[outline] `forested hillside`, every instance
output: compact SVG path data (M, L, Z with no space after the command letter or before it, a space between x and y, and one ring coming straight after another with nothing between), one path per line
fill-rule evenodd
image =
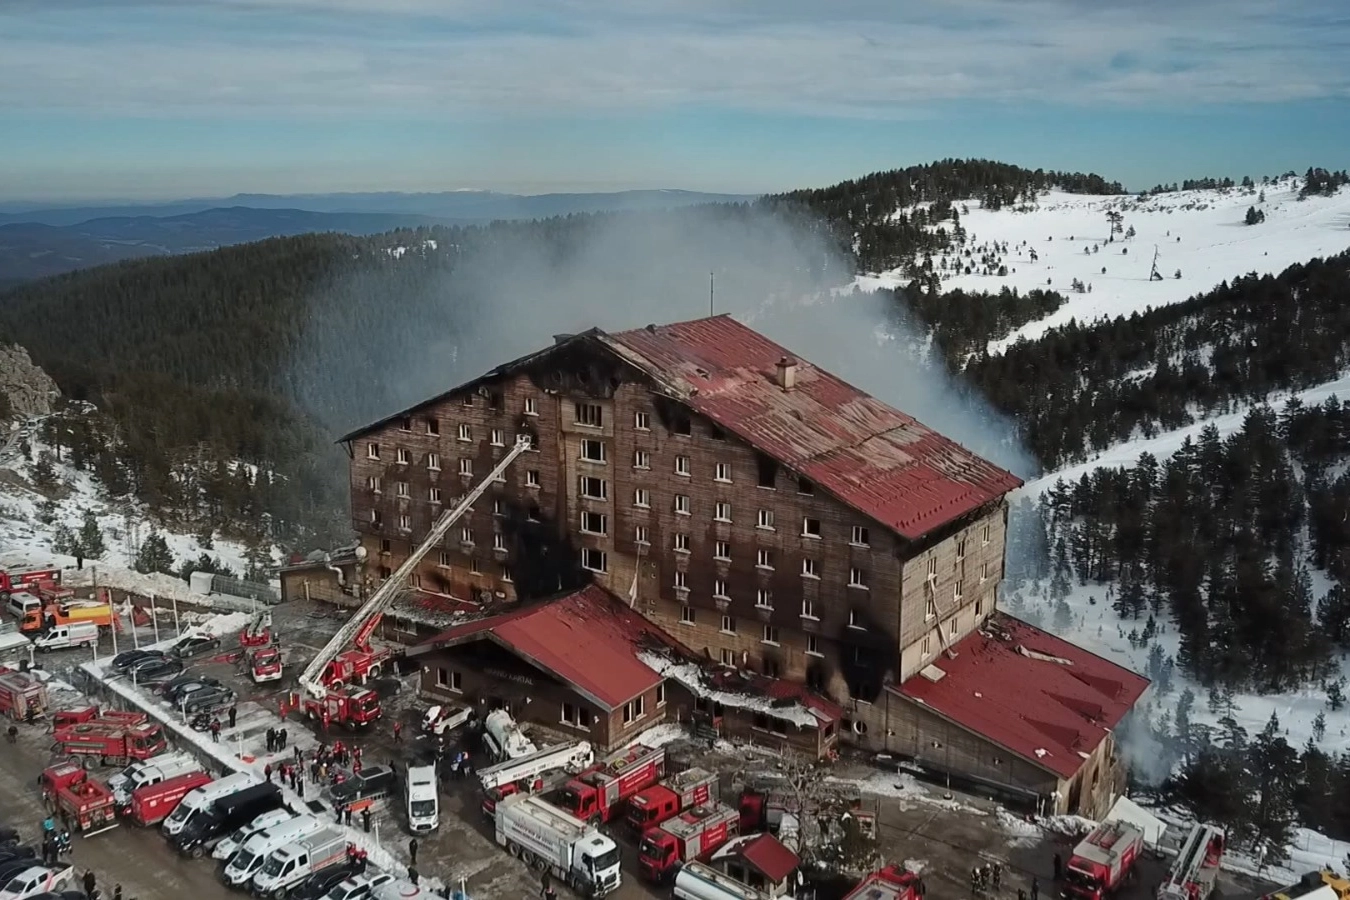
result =
M933 163L876 173L825 188L802 190L763 198L762 203L772 206L803 206L826 221L840 247L854 255L861 271L880 271L895 268L925 253L937 254L959 240L961 229L959 211L952 203L962 201L979 202L991 210L1034 198L1037 192L1052 188L1087 194L1124 194L1123 187L1098 175L1027 169L993 161L948 159Z

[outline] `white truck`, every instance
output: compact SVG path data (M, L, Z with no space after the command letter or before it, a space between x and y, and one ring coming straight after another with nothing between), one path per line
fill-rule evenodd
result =
M110 779L108 785L112 792L116 805L120 808L128 806L131 802L131 795L138 788L159 783L172 778L202 770L202 765L187 753L175 753L133 762Z
M221 873L222 880L231 887L245 888L260 871L271 854L295 841L320 831L323 827L317 818L305 814L263 829L250 837L239 847Z
M406 799L409 828L415 834L426 834L436 830L439 826L439 804L436 766L432 765L408 766L406 777Z
M619 887L621 878L619 850L614 841L592 826L558 809L536 795L520 793L509 796L497 803L494 818L496 842L531 866L548 871L578 892L591 897L602 897Z
M239 828L218 842L212 850L212 858L225 861L230 860L249 838L266 829L274 827L295 818L295 814L284 808L263 813L246 825Z
M73 880L74 867L67 865L53 868L41 866L32 866L15 875L0 888L0 900L23 900L47 893L56 893L74 889Z
M28 637L21 633L15 623L1 623L0 628L0 657L11 655L16 656L27 654L33 649L32 643Z
M770 900L769 896L702 863L692 862L680 867L675 879L673 893L675 900Z
M556 770L578 772L594 763L594 753L591 743L583 741L553 745L518 759L510 759L478 771L483 790L489 791L514 782L529 781L545 773Z
M498 709L488 714L484 720L484 732L483 736L485 747L491 759L498 761L521 758L535 753L539 750L534 743L527 738L516 721L506 709Z
M161 828L165 835L171 837L181 833L192 814L210 806L217 801L254 785L262 783L261 777L253 773L239 772L211 782L188 793L164 821Z
M342 863L346 858L348 842L344 832L336 828L326 828L291 843L273 852L253 879L251 890L254 895L272 900L283 900L290 889L317 871Z

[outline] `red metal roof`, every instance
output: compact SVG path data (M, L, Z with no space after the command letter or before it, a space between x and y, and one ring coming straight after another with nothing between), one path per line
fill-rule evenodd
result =
M1084 761L1082 754L1090 754L1132 708L1149 684L1149 679L1008 615L995 614L981 631L972 632L954 646L955 660L942 653L929 667L892 690L1026 759L1065 778L1073 777ZM923 673L937 669L944 673L936 682Z
M673 387L690 407L864 514L909 539L916 539L1021 485L1021 480L904 414L808 362L727 315L598 336L628 360ZM796 385L787 391L776 382L778 363L785 358L796 363Z
M739 860L757 870L770 882L776 884L787 878L800 864L799 857L771 834L764 833L732 840L714 856L716 862L731 859Z
M684 650L655 626L596 584L576 592L452 627L417 646L409 655L416 655L482 638L492 639L526 661L549 672L607 708L615 709L662 682L663 677L636 658L638 651L657 642Z
M709 673L708 682L717 689L733 693L759 694L773 701L796 701L824 722L839 722L844 716L844 709L823 696L812 691L803 684L784 679L774 678L754 672L734 669L719 666Z

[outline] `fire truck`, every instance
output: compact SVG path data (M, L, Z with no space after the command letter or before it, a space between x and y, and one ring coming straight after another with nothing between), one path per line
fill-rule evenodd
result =
M46 686L31 674L17 671L0 671L0 715L18 722L38 718L45 715L48 705L48 694Z
M488 475L456 504L438 519L425 538L342 627L314 658L297 679L301 690L293 693L282 706L283 716L292 710L301 710L310 720L341 724L352 729L367 726L379 719L382 713L378 695L372 690L358 686L379 675L383 664L393 652L390 648L373 646L370 641L385 611L406 589L409 579L428 552L441 543L454 525L512 463L532 446L531 438L522 434Z
M544 777L559 772L578 773L589 768L595 762L592 744L583 740L553 745L523 757L507 760L479 771L478 775L484 792L482 811L490 820L494 817L497 803L507 796L522 792L537 793L543 791L552 779Z
M116 827L115 803L112 791L91 776L77 763L63 763L45 769L39 779L45 798L50 800L74 822L78 831L90 835Z
M1207 900L1215 889L1225 849L1226 832L1218 826L1197 822L1183 844L1166 878L1159 887L1157 894L1158 900Z
M0 600L8 600L13 592L24 590L36 591L44 584L59 584L61 580L61 569L53 567L8 571L0 570Z
M1064 870L1064 886L1060 896L1084 900L1101 900L1135 877L1135 866L1144 849L1145 834L1138 826L1127 822L1117 820L1105 822L1098 826L1076 846Z
M712 787L716 784L717 776L703 768L691 768L667 777L657 784L641 791L631 799L627 819L629 826L639 835L682 811L708 802Z
M249 623L241 630L239 640L241 648L247 649L267 646L272 643L272 620L271 611L263 610L254 614Z
M915 873L907 871L902 866L890 865L866 876L843 900L920 900L918 889L919 877Z
M81 764L87 769L99 765L125 765L132 760L150 758L162 752L168 745L161 725L149 722L149 717L143 713L122 713L110 711L99 717L80 722L56 725L53 734L55 753L70 755L72 763Z
M663 748L651 748L641 745L634 745L610 756L571 779L558 793L557 806L576 818L590 822L608 822L617 815L627 800L646 788L656 784L664 772L665 752Z
M263 646L249 650L245 658L247 668L250 678L257 684L281 680L283 676L283 663L280 650L273 646Z
M639 868L644 879L654 883L667 880L680 865L698 860L705 860L722 845L739 834L739 812L731 807L715 802L689 809L649 830L643 835L639 848Z

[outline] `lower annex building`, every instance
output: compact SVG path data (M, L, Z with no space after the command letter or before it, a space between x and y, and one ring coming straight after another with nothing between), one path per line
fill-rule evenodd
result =
M501 686L531 678L540 700L520 704L522 717L543 727L578 726L583 703L601 747L627 734L617 693L599 694L566 666L520 649L522 642L554 646L558 614L535 608L594 604L596 588L667 639L655 660L650 635L588 625L591 639L654 673L648 691L686 691L688 704L661 703L662 716L693 708L774 743L800 731L799 749L827 750L835 740L892 753L1038 808L1097 816L1120 794L1126 776L1111 733L1146 689L1147 679L995 610L1004 561L1007 496L1019 479L725 315L610 334L598 329L557 337L551 345L341 438L350 456L353 523L361 544L344 565L302 560L282 573L290 595L325 596L335 583L358 595L389 575L424 537L438 516L485 476L523 433L533 443L411 576L413 592L461 610L466 623L404 636L432 639L416 649L428 691L447 690L455 677L470 700L512 703ZM794 707L788 728L754 705L730 715L727 687ZM702 683L689 690L689 660L702 661ZM481 677L489 670L502 674L495 688Z

